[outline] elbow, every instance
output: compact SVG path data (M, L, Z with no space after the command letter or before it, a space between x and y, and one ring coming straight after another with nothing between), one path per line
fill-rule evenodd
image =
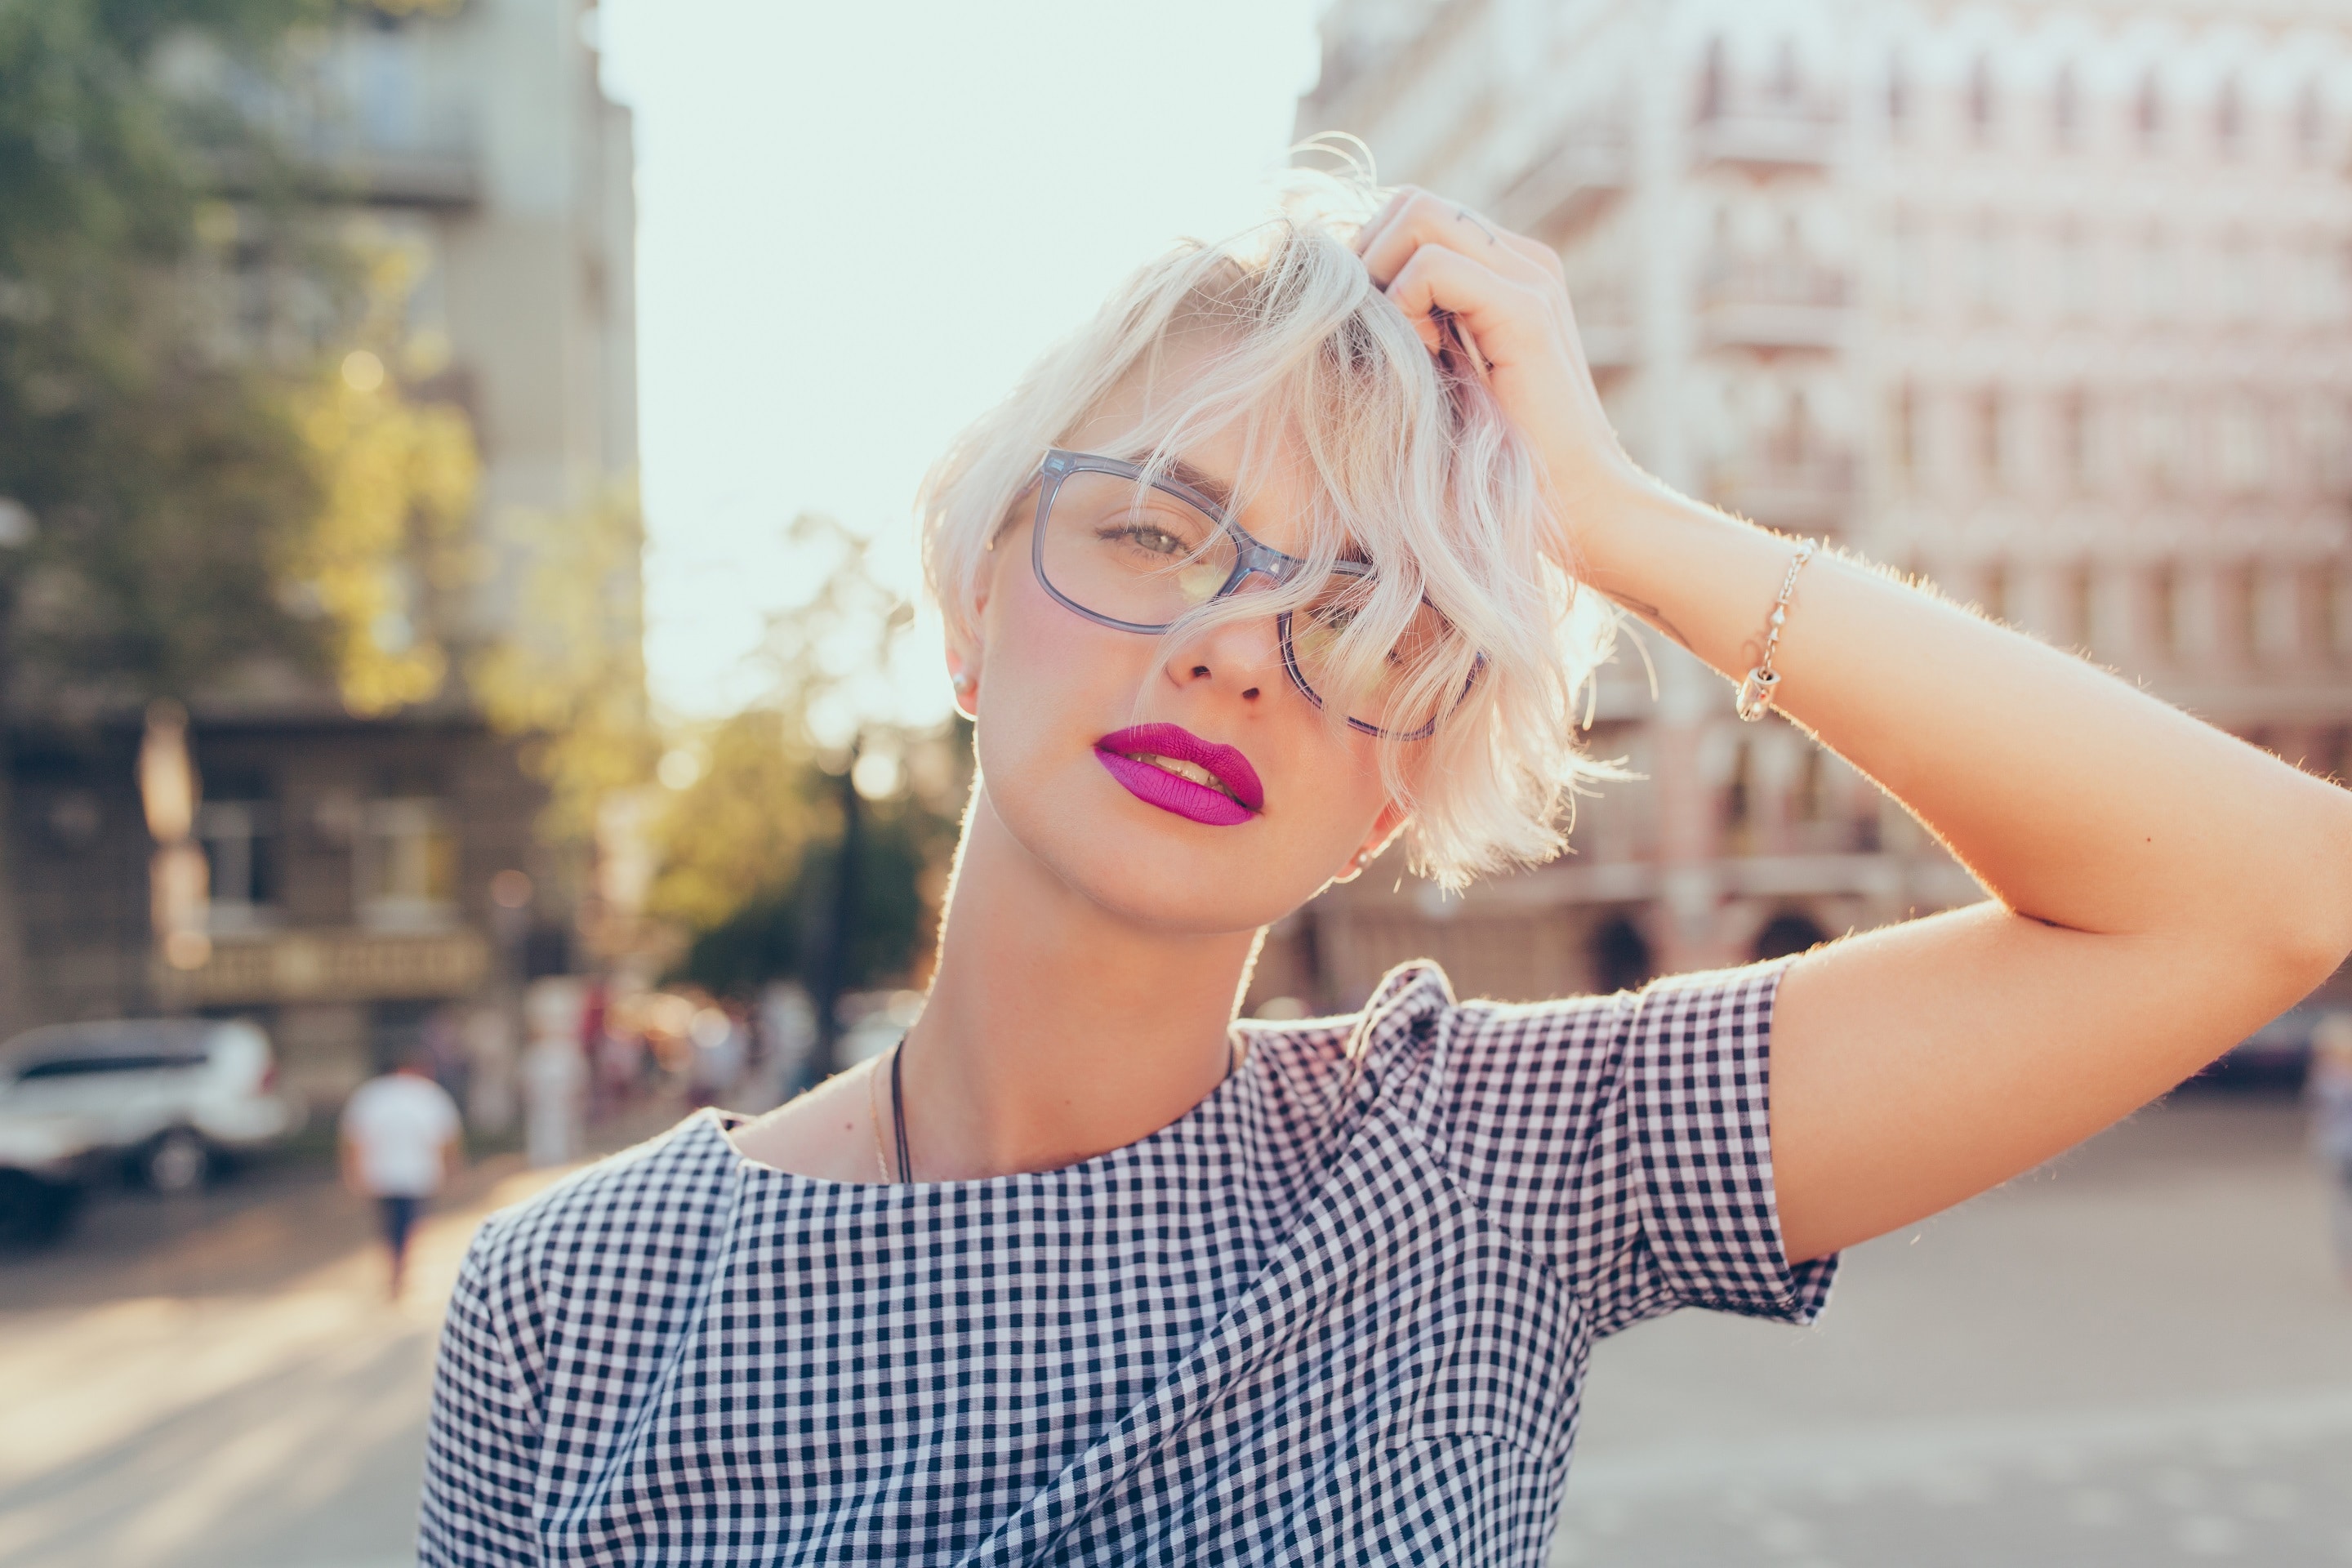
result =
M2331 789L2332 807L2326 828L2317 836L2317 852L2299 880L2306 897L2277 899L2273 907L2284 921L2270 948L2289 977L2297 982L2298 997L2321 984L2352 955L2352 795Z

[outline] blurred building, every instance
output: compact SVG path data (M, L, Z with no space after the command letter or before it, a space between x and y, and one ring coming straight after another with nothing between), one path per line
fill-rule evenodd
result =
M2352 10L2317 0L1948 5L1886 0L1338 0L1323 20L1324 68L1297 128L1362 135L1383 177L1454 195L1559 248L1601 394L1633 455L1664 479L1775 528L1832 538L2108 664L2242 736L2322 773L2346 770L2352 716ZM1258 991L1352 1003L1386 963L1424 951L1443 958L1465 992L1536 996L1798 949L1821 937L1975 898L1973 883L1865 784L1781 721L1739 724L1725 684L1654 636L1658 696L1630 649L1608 674L1592 747L1647 776L1582 805L1571 858L1444 902L1394 881L1336 889L1272 945Z
M582 868L551 854L532 832L545 795L457 689L388 719L357 720L326 689L246 681L197 697L188 742L203 787L193 831L210 866L209 955L184 972L162 963L151 934L148 840L133 768L140 715L22 718L15 739L14 867L23 906L26 1023L184 1007L257 1016L273 1029L288 1075L326 1099L415 1042L434 1010L572 966ZM308 172L320 219L406 268L398 376L410 397L456 404L467 415L483 458L475 552L487 568L454 611L458 644L496 634L514 615L532 549L527 520L593 505L636 464L631 127L626 110L604 98L582 0L447 0L341 8L326 29L298 39L283 77L229 84L248 112L278 132ZM231 247L231 265L210 283L224 353L315 354L332 323L322 286L260 250ZM194 57L168 68L199 73L220 64ZM615 589L635 605L635 576Z

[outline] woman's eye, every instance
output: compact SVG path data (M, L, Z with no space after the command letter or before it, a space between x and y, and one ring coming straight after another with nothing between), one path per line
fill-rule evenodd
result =
M1130 524L1105 531L1103 536L1107 541L1129 543L1155 554L1174 555L1186 552L1187 547L1183 542L1163 529L1146 524Z

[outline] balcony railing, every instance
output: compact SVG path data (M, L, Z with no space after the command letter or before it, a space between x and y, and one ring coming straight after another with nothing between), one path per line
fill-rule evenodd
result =
M1719 257L1703 270L1700 289L1700 325L1703 341L1710 348L1741 347L1766 350L1828 350L1841 345L1853 294L1843 272L1800 254L1778 257Z
M1828 99L1759 91L1729 93L1714 103L1703 102L1692 132L1693 159L1700 165L1728 163L1760 168L1805 168L1824 166L1834 160L1843 128L1841 106Z
M1630 138L1623 122L1607 119L1573 125L1524 168L1496 200L1496 216L1511 227L1554 242L1583 226L1608 202L1625 189L1631 174Z
M1855 494L1855 464L1851 453L1836 447L1816 446L1796 452L1766 450L1714 464L1707 473L1707 493L1716 505L1769 527L1805 533L1833 534L1840 531L1849 514Z
M1625 288L1605 284L1579 287L1571 282L1570 291L1579 333L1591 368L1599 374L1629 368L1635 360L1635 332L1633 302Z

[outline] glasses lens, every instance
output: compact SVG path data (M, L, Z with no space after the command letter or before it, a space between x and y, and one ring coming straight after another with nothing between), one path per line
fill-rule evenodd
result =
M1433 607L1423 602L1399 638L1352 684L1343 665L1342 636L1360 611L1369 591L1362 580L1339 580L1310 606L1293 615L1290 643L1301 677L1320 700L1339 703L1355 721L1389 733L1410 737L1429 729L1461 694L1436 672L1449 637L1449 623Z
M1092 614L1139 626L1164 627L1212 599L1232 574L1235 559L1234 542L1213 518L1167 490L1117 475L1082 470L1066 475L1053 496L1045 524L1041 558L1045 577L1055 591Z

